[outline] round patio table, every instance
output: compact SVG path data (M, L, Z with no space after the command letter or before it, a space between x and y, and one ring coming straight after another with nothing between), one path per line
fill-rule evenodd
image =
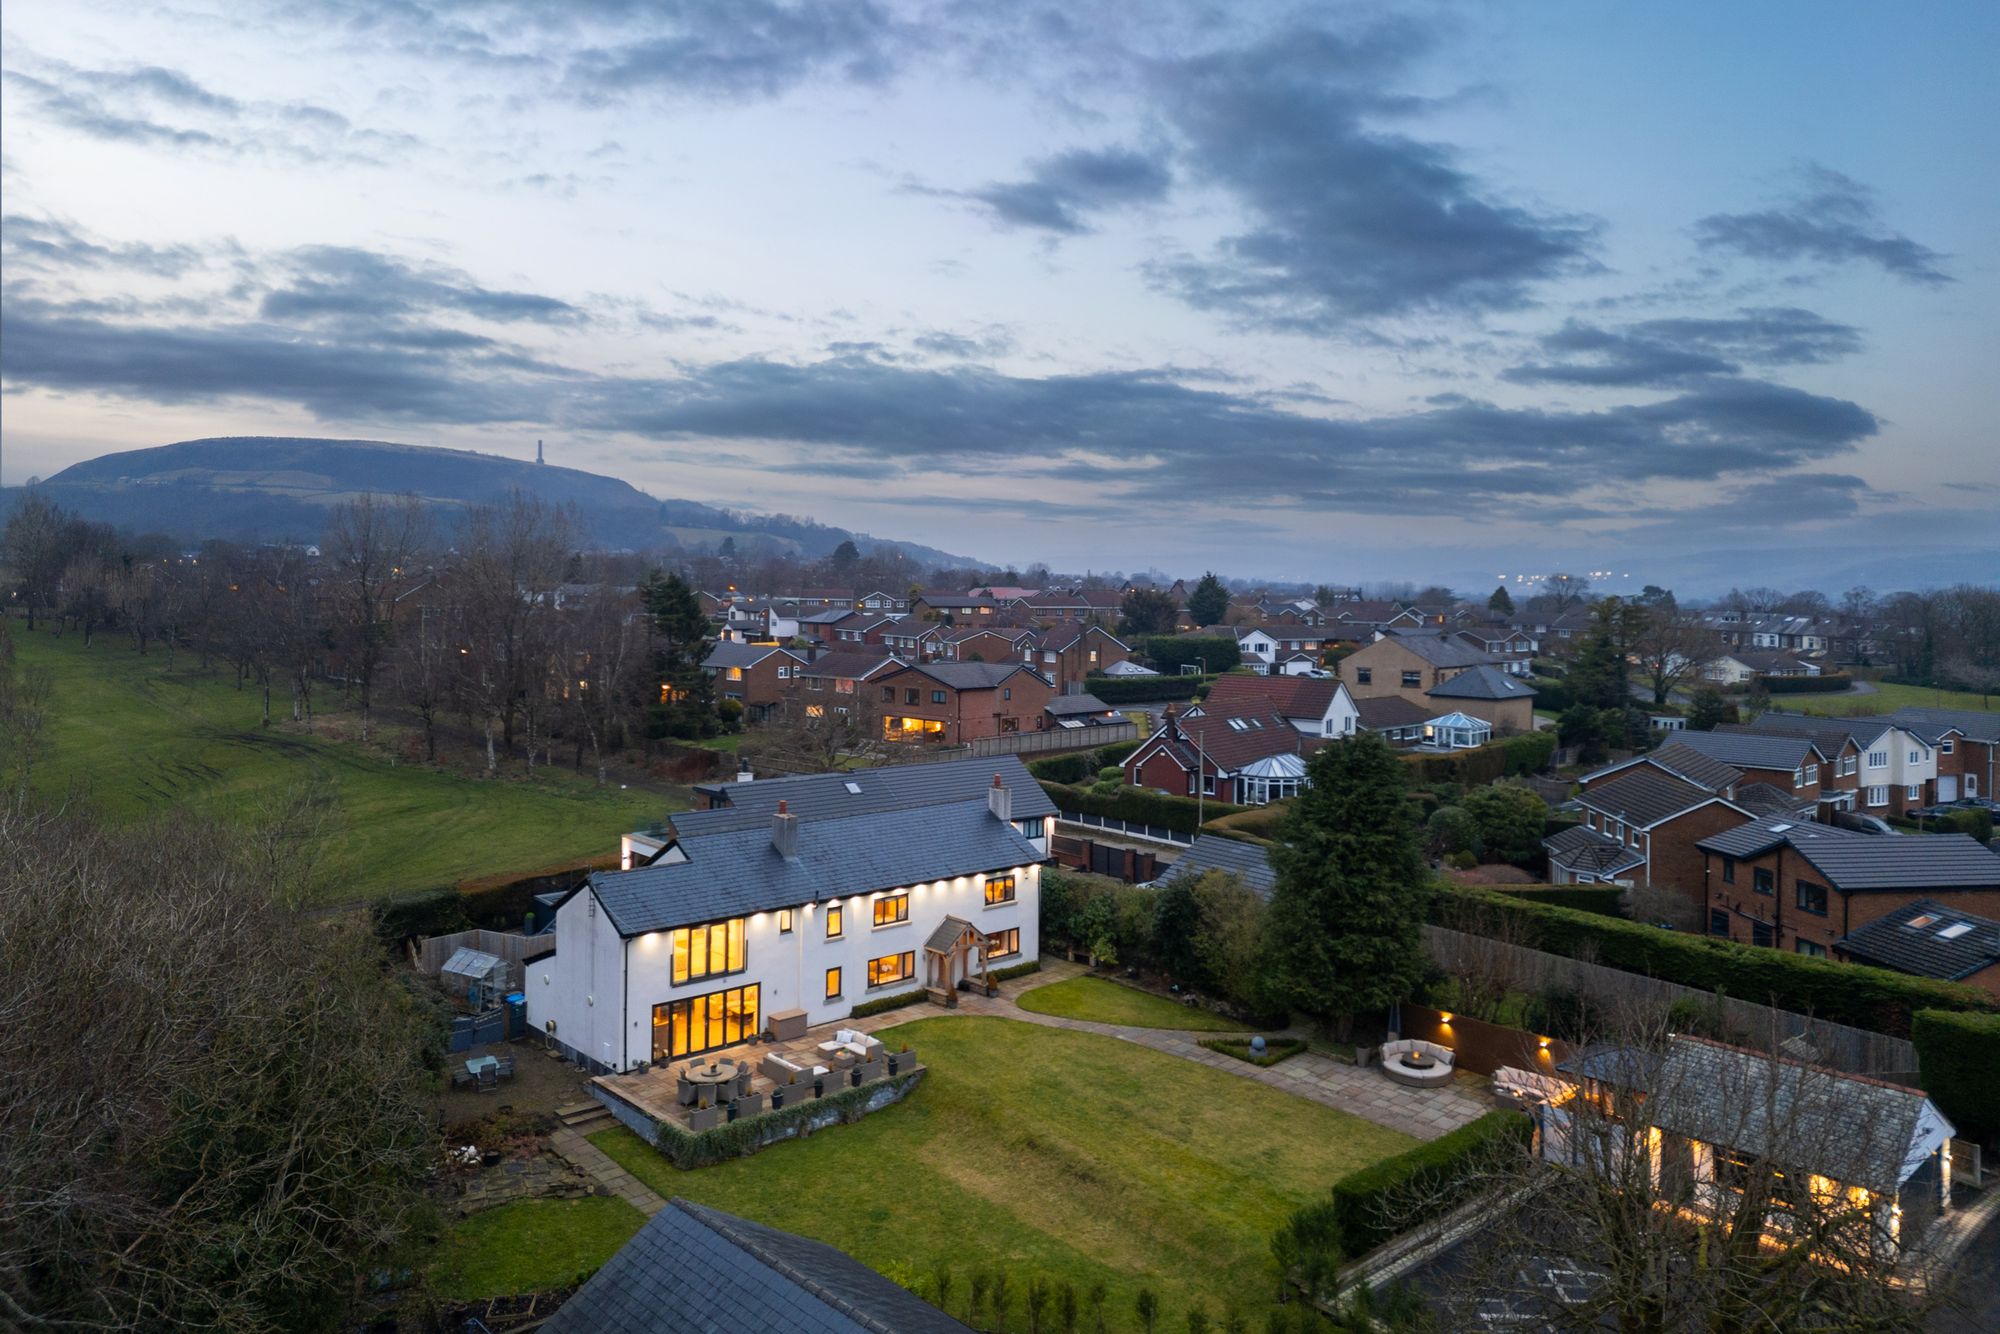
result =
M735 1081L741 1073L741 1068L736 1061L723 1060L710 1062L697 1061L686 1071L686 1077L698 1092L705 1089L714 1094L718 1089Z
M1416 1070L1426 1070L1434 1068L1437 1064L1435 1059L1426 1053L1413 1051L1405 1053L1398 1058L1400 1063L1408 1068Z

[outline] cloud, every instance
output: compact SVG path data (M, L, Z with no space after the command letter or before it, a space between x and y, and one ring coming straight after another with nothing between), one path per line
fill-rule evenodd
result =
M1803 167L1801 184L1783 206L1755 212L1704 216L1695 225L1695 239L1705 249L1727 250L1752 259L1767 261L1812 261L1827 265L1871 264L1902 280L1921 285L1942 285L1955 281L1943 266L1947 257L1886 226L1880 216L1874 191L1844 174L1814 163Z
M98 239L79 228L60 221L17 214L0 217L0 250L10 268L60 272L82 269L114 269L131 270L172 279L203 263L206 256L197 248L185 245L157 246L141 243L114 244Z
M1521 384L1559 384L1593 387L1673 387L1700 377L1738 374L1746 365L1769 366L1824 363L1855 352L1861 347L1860 331L1799 308L1747 308L1732 317L1654 319L1613 329L1574 320L1538 340L1542 350L1565 360L1516 366L1503 372L1503 378Z
M1478 312L1521 307L1537 283L1595 267L1588 256L1598 227L1587 219L1546 215L1505 201L1458 163L1451 148L1378 128L1375 122L1419 112L1424 104L1387 88L1428 41L1419 28L1393 23L1348 38L1317 30L1291 31L1255 46L1159 65L1153 79L1155 102L1184 143L1183 159L1194 178L1232 193L1253 217L1251 229L1224 239L1211 254L1170 256L1149 267L1153 284L1192 305L1266 328L1326 334L1361 319L1435 312Z
M315 164L335 162L374 163L421 145L414 135L358 127L337 111L307 102L242 101L209 88L184 73L154 64L122 68L87 68L29 56L29 70L8 68L5 81L26 97L29 109L25 114L97 140L145 147L203 151L232 155L267 154Z
M261 300L261 315L271 320L400 320L435 311L451 311L489 321L507 323L577 324L587 319L582 310L566 301L533 293L489 289L474 283L467 274L439 265L419 265L355 247L315 246L290 251L278 262L287 272L287 285L267 292Z
M646 31L626 33L607 43L578 50L568 56L561 86L571 96L590 103L636 92L675 97L776 98L809 78L830 72L855 82L880 83L893 71L901 29L880 7L866 0L800 0L795 4L770 0L670 0L654 6L614 6L616 17Z
M966 360L977 358L993 358L1007 355L1016 349L1016 340L1004 327L994 325L977 332L957 332L945 330L928 330L912 338L911 343L916 350L938 356Z
M993 183L967 191L925 191L971 200L984 208L993 219L1006 226L1046 230L1063 236L1090 231L1086 214L1164 200L1172 184L1172 173L1160 156L1127 149L1112 148L1100 150L1071 150L1033 163L1026 179Z

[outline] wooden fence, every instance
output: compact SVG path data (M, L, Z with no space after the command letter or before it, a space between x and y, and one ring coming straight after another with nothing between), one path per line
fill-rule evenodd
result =
M1037 732L1017 733L977 739L970 743L971 753L980 757L1006 753L1027 754L1082 750L1139 739L1138 727L1129 721Z
M554 952L557 944L554 932L530 936L475 928L423 939L417 945L415 962L419 971L430 976L437 975L454 952L461 947L469 947L502 958L510 964L515 979L523 978L525 964Z
M1433 925L1424 926L1425 942L1433 961L1451 977L1479 973L1489 981L1502 980L1506 990L1530 994L1552 987L1570 989L1614 1018L1622 1014L1658 1018L1676 1001L1687 999L1712 1006L1716 994L1668 981ZM1840 1070L1916 1086L1917 1056L1908 1040L1807 1016L1726 995L1721 1000L1723 1021L1761 1046L1801 1037L1818 1052L1818 1063Z

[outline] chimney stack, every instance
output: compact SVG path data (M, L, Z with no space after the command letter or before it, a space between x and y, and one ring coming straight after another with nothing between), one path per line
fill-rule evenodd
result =
M1012 799L1011 791L1004 785L1001 775L996 773L988 793L989 809L999 821L1011 823Z
M787 860L796 860L798 853L798 824L797 817L789 813L787 801L781 799L773 818L773 831L772 844L775 851Z

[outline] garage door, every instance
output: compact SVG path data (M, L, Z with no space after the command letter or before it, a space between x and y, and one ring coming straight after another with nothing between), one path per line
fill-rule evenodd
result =
M1938 801L1943 802L1950 802L1958 799L1958 777L1940 775L1937 780Z

